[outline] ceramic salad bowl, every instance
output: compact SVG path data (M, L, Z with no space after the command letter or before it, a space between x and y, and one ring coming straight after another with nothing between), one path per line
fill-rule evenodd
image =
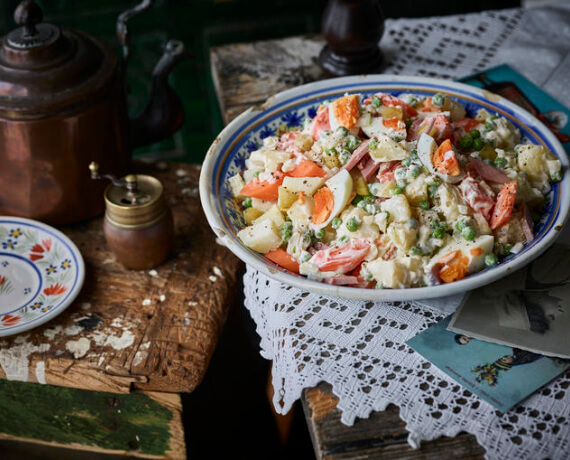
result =
M274 279L304 290L321 294L363 300L388 301L422 299L446 296L464 292L491 283L525 265L543 253L557 238L567 217L570 207L570 179L568 175L569 163L567 155L561 144L543 123L518 106L497 95L481 89L463 84L441 80L418 77L379 75L369 75L333 79L304 85L275 95L260 106L251 108L237 118L222 131L210 148L202 167L200 182L201 201L210 226L226 246L244 262ZM414 93L427 96L440 92L460 102L471 117L478 109L484 108L506 118L519 128L524 142L543 145L558 157L562 165L562 181L553 184L540 222L535 226L535 238L525 245L521 251L506 258L500 264L469 276L456 282L425 287L398 289L367 289L325 284L290 272L243 245L236 235L245 224L239 207L232 194L228 179L245 168L245 161L249 154L260 147L264 138L291 128L302 129L304 120L313 118L322 102L350 93L360 93L365 97L381 91L396 96L402 93Z

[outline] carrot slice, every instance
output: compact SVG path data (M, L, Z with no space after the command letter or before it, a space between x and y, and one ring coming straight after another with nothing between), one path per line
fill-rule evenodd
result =
M392 107L397 106L402 108L403 114L406 119L408 119L417 116L417 111L412 107L403 101L396 97L391 95L385 94L380 94L382 105Z
M399 125L400 119L396 117L392 118L384 119L382 121L383 125L387 128L395 129L399 129Z
M280 172L274 172L271 180L262 181L258 179L255 179L247 183L242 189L240 193L245 196L265 200L272 201L278 199L278 188L283 182L285 175Z
M292 177L324 177L328 173L324 170L315 163L309 159L303 158L299 164L291 171L288 172L288 175Z
M269 252L264 255L265 257L284 268L297 274L299 274L299 266L298 262L293 259L291 255L281 248L277 249Z
M329 188L325 186L320 189L314 196L315 207L314 205L312 224L319 225L323 223L328 219L332 212L334 205L334 196L332 192Z
M359 95L348 95L335 100L332 104L332 112L339 125L343 126L348 129L354 128L360 115L359 100Z
M491 216L490 225L491 229L493 230L507 223L510 219L515 204L517 189L517 181L511 181L503 186L497 195L497 199Z
M458 176L461 172L458 160L451 143L449 139L446 139L437 149L433 157L433 163L438 172L450 176Z

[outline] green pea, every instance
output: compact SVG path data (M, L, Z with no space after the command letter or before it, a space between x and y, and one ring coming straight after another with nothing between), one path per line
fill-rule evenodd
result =
M330 156L338 156L338 153L336 149L334 148L327 148L326 150L325 148L325 153Z
M406 168L410 166L411 164L411 159L409 158L405 158L407 159L402 160L401 165L402 163L402 166L406 167Z
M252 205L252 199L250 197L246 197L243 202L242 204L245 209L250 208Z
M406 121L405 119L405 124L408 129L412 124L413 122L411 119L407 119Z
M506 159L502 157L498 157L494 162L494 166L497 168L501 168L501 169L505 168L507 164L507 160Z
M306 230L303 235L303 239L305 243L309 243L310 244L314 235L314 232L311 230Z
M342 222L340 218L338 217L332 218L331 225L333 229L337 229L341 226Z
M378 145L378 141L376 139L372 139L369 143L369 149L373 149L372 150L376 149Z
M374 215L380 212L380 209L378 205L374 204L366 204L365 209L369 214Z
M473 227L466 225L461 231L461 233L464 239L468 241L472 241L474 240L476 236L476 232L473 228Z
M485 123L485 131L491 131L497 128L495 124L492 120L488 119Z
M338 240L338 243L345 243L349 241L349 237L346 235L341 236Z
M343 126L339 126L336 131L344 136L348 135L349 134L349 130L345 127Z
M405 179L399 179L395 182L397 183L397 188L405 189L407 183Z
M438 187L437 185L432 185L428 187L428 194L429 196L432 200L436 198L437 197Z
M444 103L445 100L443 95L439 93L436 93L432 98L432 103L437 106L439 107L443 107Z
M505 256L509 255L512 248L512 245L508 244L505 244L502 249L502 254Z
M430 204L428 200L421 200L418 205L421 209L425 210L429 210L430 208Z
M480 131L476 129L473 130L469 132L470 137L474 139L480 138Z
M460 147L465 150L471 148L473 144L473 139L469 136L463 136L460 141Z
M432 237L434 238L441 239L444 237L445 233L443 229L441 228L437 228L432 231Z
M314 237L320 240L324 238L326 233L324 229L319 229L321 230L316 231L314 235L316 236Z
M394 187L396 188L391 189L389 193L393 196L396 195L402 194L404 190L402 187L398 186Z
M291 238L293 226L291 222L286 221L281 225L280 230L280 231L282 238L285 242L287 241Z
M359 138L352 135L350 135L346 137L346 145L347 149L351 150L351 151L355 149L361 142Z
M359 229L360 224L358 220L354 218L350 218L346 223L346 226L349 231L354 232Z
M562 178L561 175L562 174L558 171L557 171L552 174L551 178L553 182L560 182Z
M455 228L457 232L461 233L463 229L467 226L467 224L464 219L461 219L457 221L455 225Z
M493 121L494 120L498 119L499 117L497 115L493 115L489 117L489 120Z
M410 170L410 174L412 177L413 178L417 178L421 173L421 168L415 165Z
M449 227L447 223L448 222L443 221L444 222L439 222L439 228L443 229L446 233L449 229Z
M498 264L498 260L496 255L494 254L487 254L485 257L485 265L488 267L492 267Z
M417 246L412 246L410 249L410 254L415 256L422 255L423 253L421 249Z
M261 172L262 171L256 171L253 175L254 178L258 178Z
M376 108L380 107L381 103L381 99L379 97L375 96L374 96L371 101L371 103L372 107Z
M342 165L344 166L349 160L351 156L351 152L349 150L345 149L344 149L338 154L338 158Z
M473 140L473 147L475 150L480 151L484 146L484 142L479 138L477 138Z

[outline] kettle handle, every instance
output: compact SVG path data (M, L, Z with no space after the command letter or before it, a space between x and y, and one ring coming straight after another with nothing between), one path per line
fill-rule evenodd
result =
M154 0L143 0L134 7L121 13L117 19L116 31L119 42L123 50L123 56L126 63L129 55L129 45L130 39L127 25L127 21L133 17L138 15L148 10L152 5L153 7Z

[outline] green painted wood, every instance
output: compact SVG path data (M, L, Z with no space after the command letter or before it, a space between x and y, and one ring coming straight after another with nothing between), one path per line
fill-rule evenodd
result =
M170 436L169 424L173 417L171 411L143 393L133 393L124 395L10 381L0 381L0 432L6 435L46 442L52 442L64 445L74 443L106 450L135 451L140 454L163 455L169 450Z

